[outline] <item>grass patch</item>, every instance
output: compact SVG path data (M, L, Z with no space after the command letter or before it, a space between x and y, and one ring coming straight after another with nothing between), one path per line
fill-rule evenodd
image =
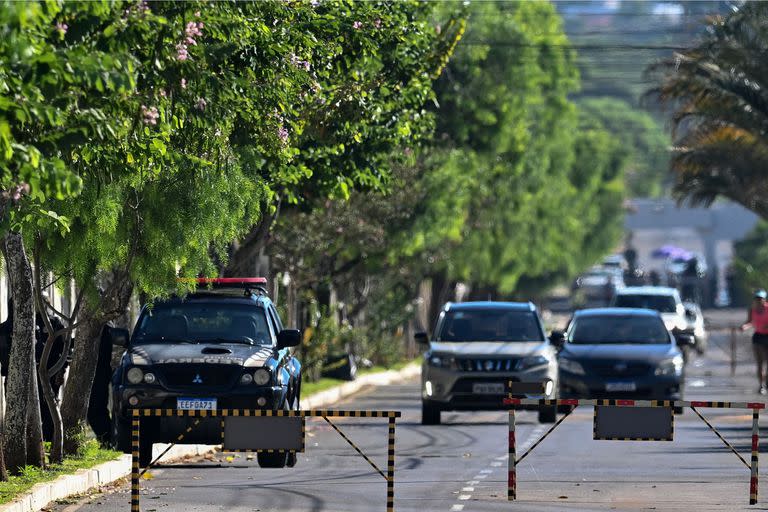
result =
M334 387L343 384L348 381L324 377L319 380L314 382L303 382L301 393L303 397L307 397L311 395ZM398 362L389 367L377 366L369 368L359 368L357 377L369 374L391 370L397 371L412 363L422 361L420 356L414 360Z
M94 439L85 444L81 456L66 458L62 464L50 465L45 471L39 468L28 466L24 468L21 474L10 476L8 482L0 482L0 504L8 503L30 489L35 485L39 483L51 481L64 474L71 474L80 469L86 469L116 459L123 453L101 448Z

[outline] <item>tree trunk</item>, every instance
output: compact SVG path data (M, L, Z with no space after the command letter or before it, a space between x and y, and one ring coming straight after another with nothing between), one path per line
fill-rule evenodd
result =
M5 460L2 449L0 449L0 482L4 482L8 480L8 475L6 467ZM5 442L4 439L4 435L2 431L0 431L0 447L4 446Z
M9 367L7 381L7 409L4 442L5 457L8 469L14 473L23 468L27 461L28 431L28 410L34 406L39 410L39 402L35 402L36 393L30 393L31 386L36 385L35 353L34 353L35 331L32 270L24 248L23 240L20 234L11 232L5 236L4 247L13 301L13 325ZM43 428L38 424L37 429Z
M61 413L64 434L63 447L65 454L76 455L81 448L86 427L85 422L99 351L100 336L103 322L99 313L92 308L89 300L85 299L83 309L75 338L71 364L68 379L65 386L62 402Z
M27 465L39 467L45 467L45 455L43 439L41 409L36 374L36 367L34 367L35 371L34 376L30 381L29 393L30 395L30 405L27 415Z
M64 431L64 453L70 455L77 454L82 446L89 401L97 365L101 332L103 325L124 313L129 303L133 289L132 282L127 271L113 272L110 282L97 303L93 303L92 299L84 298L77 331L68 379L64 389L61 411Z

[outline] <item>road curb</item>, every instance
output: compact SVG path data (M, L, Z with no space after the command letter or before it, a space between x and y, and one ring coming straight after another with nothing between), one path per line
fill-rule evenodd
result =
M114 482L131 474L131 455L125 454L115 460L104 463L89 469L83 469L69 475L63 475L52 481L37 484L28 492L10 503L0 505L0 512L37 512L55 501L75 495L83 494ZM419 375L421 366L417 363L412 363L398 371L392 370L362 376L355 380L315 394L302 400L302 409L323 408L356 394L367 388L386 385ZM178 445L171 448L162 461L166 462L192 456L202 455L211 451L216 447L205 445ZM153 450L154 457L158 456L169 446L165 444L155 444Z

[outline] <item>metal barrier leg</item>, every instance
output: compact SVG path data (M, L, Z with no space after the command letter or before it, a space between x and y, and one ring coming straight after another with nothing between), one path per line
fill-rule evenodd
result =
M515 412L513 408L509 410L509 425L508 448L508 501L516 500L516 431L515 433L516 423Z
M755 408L753 411L752 438L751 467L750 490L750 498L749 502L752 506L757 503L758 489L758 465L759 443L759 409Z
M132 431L131 435L132 451L131 491L131 512L140 512L140 478L139 474L140 466L140 418L138 410L134 410L132 418Z
M394 512L394 486L395 464L395 424L396 418L390 416L389 420L388 441L387 479L387 512Z

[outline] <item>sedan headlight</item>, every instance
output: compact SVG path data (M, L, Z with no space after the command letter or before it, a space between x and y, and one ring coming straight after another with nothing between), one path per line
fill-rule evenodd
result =
M654 373L657 376L666 376L681 375L683 369L684 361L682 356L678 355L671 359L663 361L659 364Z
M429 365L434 367L443 368L449 368L453 367L454 363L454 358L450 356L435 354L430 354L427 359Z
M583 367L579 362L569 359L565 358L561 358L559 361L559 368L567 372L578 375L585 375L585 371Z
M137 384L141 383L144 379L144 373L141 369L137 367L132 367L134 368L129 369L126 376L127 380L130 384Z
M549 365L549 360L545 356L541 355L537 355L521 358L517 363L515 369L518 370L525 370L539 366L545 365Z
M255 371L253 375L253 380L255 384L262 386L267 384L270 382L271 376L270 371L264 368L262 368Z

